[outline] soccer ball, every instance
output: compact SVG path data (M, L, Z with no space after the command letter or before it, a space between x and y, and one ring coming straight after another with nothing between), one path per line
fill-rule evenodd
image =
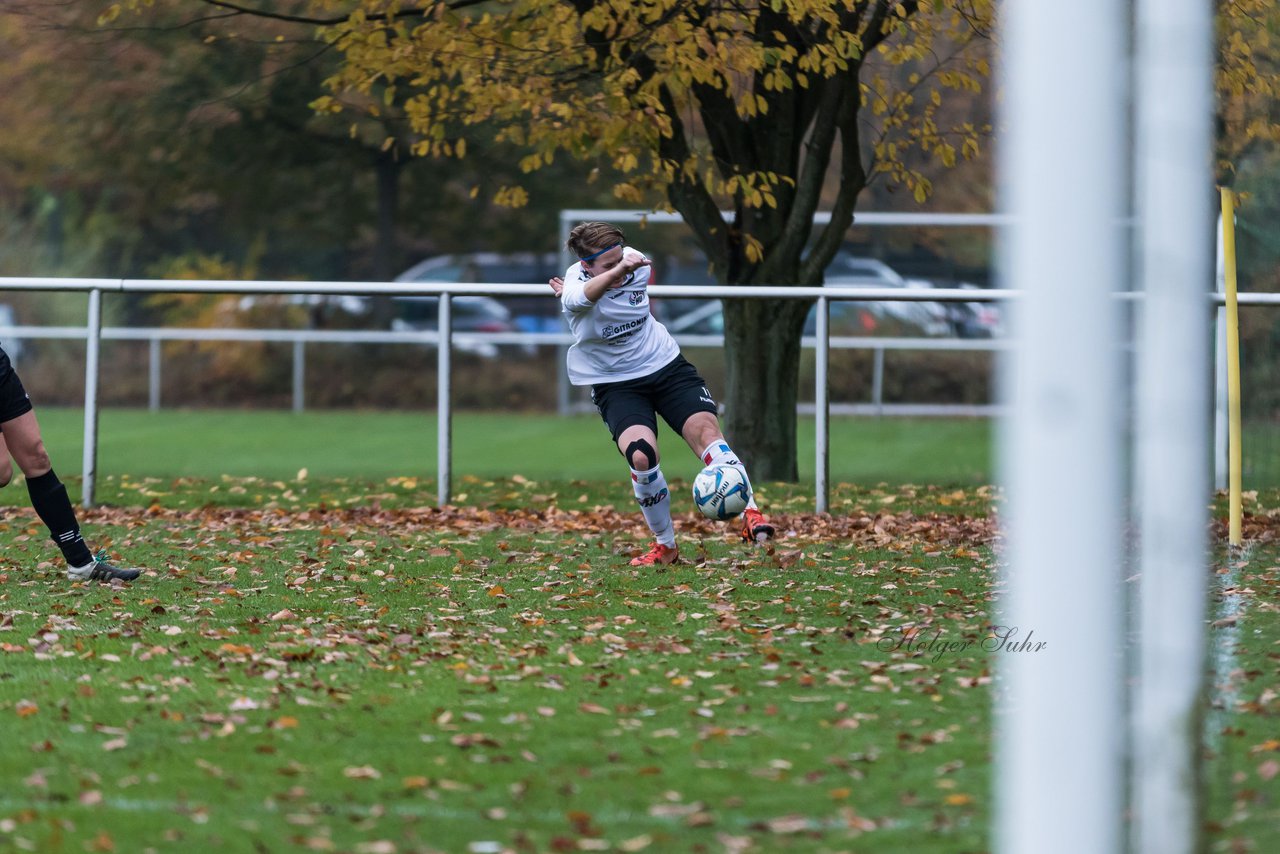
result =
M704 468L695 478L692 489L695 505L702 514L714 520L728 520L740 515L747 507L751 496L749 484L743 474L738 468L728 465L711 465Z

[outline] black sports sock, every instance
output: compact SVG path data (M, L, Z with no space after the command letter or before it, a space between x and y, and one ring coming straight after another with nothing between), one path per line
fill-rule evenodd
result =
M69 565L79 567L92 563L93 557L81 535L75 513L64 484L58 479L55 472L51 470L45 474L26 481L33 508L49 529L54 542L58 545Z

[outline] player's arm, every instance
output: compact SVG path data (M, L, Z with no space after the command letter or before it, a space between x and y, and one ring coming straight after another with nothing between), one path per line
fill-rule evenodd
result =
M593 304L603 297L608 290L621 287L638 267L649 266L652 262L641 253L627 246L616 264L587 281L584 286L584 297Z
M628 247L624 250L618 263L587 281L584 286L584 298L593 304L603 297L608 290L622 286L633 272L640 267L649 266L652 262L641 253Z
M558 277L549 282L554 292L559 285L558 294L566 311L577 313L590 310L608 290L622 286L636 270L651 265L650 260L635 250L626 249L617 263L585 281L581 278L581 265L572 266L562 280Z

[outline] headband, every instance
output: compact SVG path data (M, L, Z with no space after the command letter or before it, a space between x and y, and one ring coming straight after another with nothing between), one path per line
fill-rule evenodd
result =
M589 261L613 249L623 245L623 244L619 242L611 245L592 254L578 258L581 261Z

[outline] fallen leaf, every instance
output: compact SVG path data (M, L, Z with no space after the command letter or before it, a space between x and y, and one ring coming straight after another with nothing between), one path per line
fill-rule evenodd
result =
M350 779L380 779L381 773L371 766L362 766L358 767L350 766L343 769L343 775Z

